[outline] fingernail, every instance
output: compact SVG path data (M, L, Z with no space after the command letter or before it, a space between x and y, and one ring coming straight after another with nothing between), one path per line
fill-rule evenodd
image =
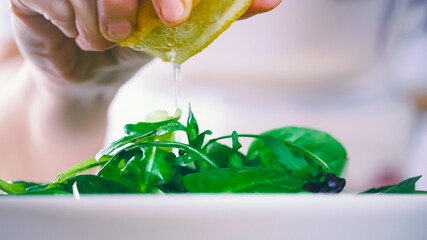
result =
M161 1L160 2L160 7L163 18L163 20L169 23L175 23L181 20L185 10L184 6L181 0L163 0Z
M127 39L130 35L132 31L132 24L128 21L123 21L121 22L109 23L107 27L107 33L112 40L116 40L118 41Z

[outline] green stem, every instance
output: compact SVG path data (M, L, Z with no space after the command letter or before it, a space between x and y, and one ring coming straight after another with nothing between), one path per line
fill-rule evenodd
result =
M96 160L96 158L92 158L76 165L63 172L56 177L54 182L57 183L61 183L67 180L72 177L73 177L82 172L91 169L95 167L101 166L111 158L112 157L103 157L105 156L101 157L99 161Z
M181 149L194 153L200 156L203 161L211 167L217 169L215 168L219 168L216 164L209 159L206 155L199 150L189 145L182 143L176 142L156 141L154 142L136 142L134 146L132 148L140 146L145 146L164 147L169 147Z
M230 135L226 135L228 136L224 136L212 139L207 142L204 147L205 148L209 145L220 140L231 138L234 136ZM251 134L237 134L238 137L246 137L250 138L263 139L264 136Z

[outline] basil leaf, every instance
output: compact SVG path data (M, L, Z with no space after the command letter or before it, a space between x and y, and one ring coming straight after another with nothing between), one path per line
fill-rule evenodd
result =
M195 170L192 169L188 167L179 166L174 169L174 172L172 176L169 180L170 181L163 181L159 182L157 186L158 186L160 190L166 193L183 193L188 192L183 188L182 183L182 177L187 175L190 174L195 173Z

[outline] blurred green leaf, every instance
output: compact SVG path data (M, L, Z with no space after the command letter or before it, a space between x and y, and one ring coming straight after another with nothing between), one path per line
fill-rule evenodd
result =
M378 193L385 194L408 194L420 192L415 190L416 185L415 187L417 181L422 177L420 176L416 176L418 177L413 177L405 180L397 184L393 185L384 186L377 188L372 188L363 192L360 193L364 194L374 194Z
M17 194L26 193L26 188L27 186L25 182L21 182L9 183L4 181L0 179L0 190L1 190L8 194Z
M73 194L73 185L76 184L79 194L98 194L127 193L136 193L140 192L136 189L112 180L101 177L94 175L79 175L74 177L67 180L66 187L66 191Z

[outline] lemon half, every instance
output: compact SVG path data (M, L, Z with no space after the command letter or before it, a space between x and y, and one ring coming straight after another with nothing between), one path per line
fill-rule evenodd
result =
M138 11L136 29L133 35L126 40L120 43L120 46L126 46L137 50L146 52L165 61L172 62L180 64L201 51L211 43L248 9L253 0L193 0L193 9L188 19L181 25L174 27L170 27L163 24L157 14L150 0L142 3Z

